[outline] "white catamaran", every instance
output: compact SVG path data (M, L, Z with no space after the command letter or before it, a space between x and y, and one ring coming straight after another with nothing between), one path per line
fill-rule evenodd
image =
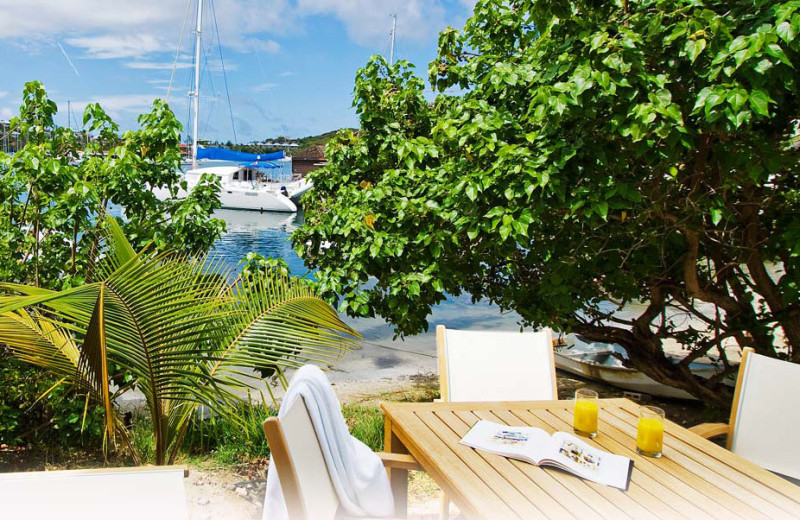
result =
M203 0L198 0L195 32L194 81L194 89L191 93L193 108L193 140L191 150L191 168L186 174L187 191L179 190L178 197L185 197L200 181L203 175L212 175L219 179L221 186L220 199L223 208L262 211L297 212L297 207L291 197L298 197L305 180L283 183L270 177L264 170L279 168L274 162L283 159L285 155L283 151L267 154L249 154L228 149L198 146L198 126L200 87L200 59ZM215 161L227 161L240 164L234 166L214 166L197 168L197 159L205 159ZM168 189L154 189L154 194L163 200L171 196Z

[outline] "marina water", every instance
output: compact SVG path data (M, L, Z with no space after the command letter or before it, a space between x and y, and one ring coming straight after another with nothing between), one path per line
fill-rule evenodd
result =
M516 313L501 313L499 307L483 302L472 304L469 294L450 298L433 308L433 315L429 318L430 330L426 333L395 340L392 327L380 318L344 318L346 322L364 336L364 342L361 350L348 354L336 367L337 379L366 379L409 376L436 372L435 326L439 324L458 329L507 330L514 331L519 330ZM227 231L215 245L214 250L234 271L239 269L238 263L251 251L264 256L285 259L293 275L304 275L309 271L293 249L289 240L291 234L303 221L302 211L294 214L229 210L218 210L215 215L227 222Z

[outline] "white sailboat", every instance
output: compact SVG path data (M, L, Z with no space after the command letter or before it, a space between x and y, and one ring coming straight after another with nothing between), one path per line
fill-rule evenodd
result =
M287 186L270 178L262 169L276 167L271 161L282 159L284 155L283 151L271 154L250 154L217 148L199 148L198 143L199 101L200 93L200 51L202 47L202 14L203 0L198 0L195 34L196 40L194 62L194 89L191 93L193 104L193 130L191 154L191 168L185 175L187 190L179 190L178 197L186 196L200 181L204 174L218 177L221 185L220 200L223 208L230 209L285 212L296 213L297 207L291 199ZM237 166L220 166L198 167L198 161L202 158L211 160L239 162ZM154 189L154 194L163 200L171 196L168 189Z

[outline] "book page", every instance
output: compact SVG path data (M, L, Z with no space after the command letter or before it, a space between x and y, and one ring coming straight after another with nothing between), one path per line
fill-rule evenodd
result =
M552 435L550 453L544 458L548 463L552 462L556 465L581 477L599 483L627 490L632 463L631 459L617 455L595 448L571 434L564 432L557 432Z
M551 440L549 434L543 430L533 427L518 427L508 426L483 420L474 425L461 441L461 443L472 447L508 457L538 464L539 460L550 453Z

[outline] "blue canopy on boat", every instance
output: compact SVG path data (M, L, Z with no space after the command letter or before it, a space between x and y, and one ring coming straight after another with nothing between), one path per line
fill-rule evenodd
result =
M281 169L281 166L270 162L255 162L251 163L247 163L246 165L252 168L271 169Z
M264 161L272 161L282 159L285 157L284 151L265 154L253 154L215 147L198 147L197 154L197 159L205 159L246 163L260 163Z

